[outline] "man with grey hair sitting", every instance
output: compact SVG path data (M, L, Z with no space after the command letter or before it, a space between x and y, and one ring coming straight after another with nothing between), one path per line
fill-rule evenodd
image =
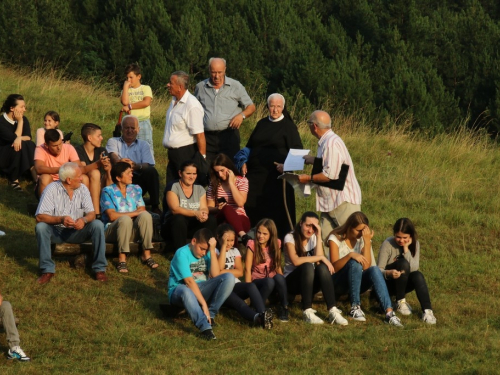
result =
M51 243L82 243L90 239L93 247L93 262L92 267L97 281L107 281L106 270L107 263L105 255L105 248L104 225L100 220L95 220L95 213L89 190L82 182L82 170L76 162L69 162L62 165L59 170L59 180L51 183L46 187L41 197L36 213L36 235L39 253L39 266L41 274L37 281L40 285L48 283L55 274L55 264L51 257Z
M331 119L327 112L317 110L312 113L307 122L310 131L313 136L319 139L318 144L317 157L311 156L304 156L305 162L314 166L311 175L300 174L299 179L301 183L311 182L318 185L316 191L316 210L321 212L320 222L323 241L327 238L332 229L344 224L348 217L353 213L361 210L361 190L355 175L353 163L349 153L342 139L331 130Z
M133 172L133 183L141 187L143 195L149 192L150 202L152 208L152 212L161 215L159 207L159 176L155 166L155 161L149 145L146 141L138 139L139 127L139 121L137 117L132 115L122 117L122 136L110 138L107 143L106 149L109 154L111 162L114 166L119 161L125 162L131 165Z

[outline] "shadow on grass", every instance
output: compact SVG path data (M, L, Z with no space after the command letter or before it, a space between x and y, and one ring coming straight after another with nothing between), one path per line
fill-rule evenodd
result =
M0 247L4 249L6 255L14 260L21 266L31 272L36 274L38 271L37 267L29 263L28 259L38 257L34 227L34 221L28 214L28 204L37 204L32 192L34 185L21 181L23 192L15 191L8 186L6 178L0 178L0 204L6 208L2 213L2 217L0 220L0 227L7 235L0 237Z
M38 267L29 262L29 258L38 258L38 250L37 250L35 234L33 229L33 238L30 242L30 246L26 246L27 238L26 232L23 231L13 230L6 228L6 235L1 237L0 238L0 248L4 249L6 255L11 258L20 266L34 274L38 274Z
M148 286L144 283L138 280L131 278L125 278L120 289L125 296L136 302L138 302L146 309L152 312L159 319L172 324L177 328L191 334L196 333L197 331L196 327L190 323L188 325L180 323L176 321L179 316L173 317L167 317L160 308L160 304L166 304L168 300L167 292L165 284L162 284L162 288ZM165 281L166 276L155 275L155 279L160 280L162 277ZM188 315L183 313L180 317L189 319ZM157 281L154 285L158 285Z

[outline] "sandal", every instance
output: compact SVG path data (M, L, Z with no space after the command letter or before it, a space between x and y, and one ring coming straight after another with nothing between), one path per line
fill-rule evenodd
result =
M158 262L157 264L151 256L150 258L143 260L145 259L141 259L142 263L142 264L146 265L151 269L155 269L159 267Z
M118 262L118 264L116 266L117 271L120 273L127 273L129 272L127 267L127 263L125 262Z
M14 189L12 190L18 191L22 191L22 189L19 183L19 182L14 181L10 181L10 186Z

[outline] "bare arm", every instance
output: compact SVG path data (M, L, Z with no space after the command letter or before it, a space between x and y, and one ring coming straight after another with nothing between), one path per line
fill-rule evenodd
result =
M220 273L220 269L215 249L216 247L216 241L214 237L211 237L208 242L211 261L210 264L210 276L213 278L219 275Z
M172 191L168 191L166 195L166 198L167 204L170 210L173 214L180 214L187 217L192 217L196 216L195 212L194 210L190 210L182 207L180 205L179 197L173 192Z
M229 127L235 129L239 129L243 121L244 120L243 115L247 118L251 116L255 111L257 107L253 104L249 104L243 111L232 118L229 124Z
M211 323L210 315L207 304L198 286L193 277L188 277L184 279L183 279L187 287L192 291L200 305L209 323Z
M225 233L222 238L222 242L218 261L221 274L226 273L232 273L235 278L243 277L243 267L241 257L235 258L234 269L225 269L225 265L227 249L227 243L226 241L227 237L227 233Z
M245 282L250 282L252 281L251 277L251 273L253 262L253 251L249 248L247 246L247 250L245 260Z
M129 113L130 113L131 110L135 110L145 108L150 106L152 99L151 97L143 97L145 98L141 101L133 103L128 103L123 105L122 110L123 111ZM123 94L122 96L122 104L123 102Z
M95 218L95 213L93 210L92 212L86 213L86 215L81 218L74 220L69 216L53 216L46 214L40 214L36 216L36 222L42 222L51 225L55 225L62 224L66 227L71 228L78 230L82 229L86 223L93 221Z
M58 174L59 172L59 168L57 167L47 167L44 161L40 160L35 160L34 162L34 166L35 170L38 175L47 174Z
M367 225L363 230L362 232L363 240L364 245L362 251L361 249L361 253L367 260L367 264L363 263L363 270L364 270L368 269L371 265L372 261L371 252L372 247L371 243L371 239L373 238L374 233Z
M347 263L349 260L353 259L362 265L363 269L368 268L370 263L364 256L355 252L351 252L345 256L339 259L339 249L337 244L332 240L328 242L329 246L330 256L330 260L333 266L334 266L335 272L339 272Z
M236 177L232 171L228 169L228 181L231 192L232 195L234 200L238 207L242 207L245 205L247 198L247 193L239 190L238 189L236 185Z
M135 211L131 212L124 212L122 213L117 211L113 209L109 209L105 210L106 215L108 216L111 222L113 222L119 218L123 216L127 216L133 218L137 217L140 213L146 210L146 206L140 206L142 207L138 207Z

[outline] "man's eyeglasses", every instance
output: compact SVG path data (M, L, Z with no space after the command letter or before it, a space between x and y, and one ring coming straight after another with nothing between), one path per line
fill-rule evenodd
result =
M311 127L312 126L315 124L313 121L309 120L305 123L307 123L307 125Z

